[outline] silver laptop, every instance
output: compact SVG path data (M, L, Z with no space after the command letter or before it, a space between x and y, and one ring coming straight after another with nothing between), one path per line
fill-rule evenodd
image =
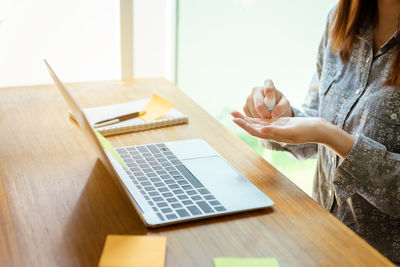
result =
M262 192L237 171L220 155L208 144L203 139L194 139L135 146L114 148L128 168L124 168L114 156L102 147L82 110L45 60L48 69L56 85L69 106L70 111L91 144L98 152L99 157L108 170L119 182L144 223L148 227L156 227L193 220L264 208L272 206L273 202Z

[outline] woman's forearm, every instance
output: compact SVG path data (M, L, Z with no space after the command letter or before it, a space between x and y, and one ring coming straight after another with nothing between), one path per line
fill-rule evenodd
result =
M323 121L320 135L321 137L318 143L322 144L326 146L332 150L342 158L344 159L348 154L351 150L355 142L355 137L349 134L337 126L329 123L325 121Z

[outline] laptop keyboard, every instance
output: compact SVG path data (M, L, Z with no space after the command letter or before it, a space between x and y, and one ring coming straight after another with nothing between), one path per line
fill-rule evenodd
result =
M206 215L226 211L225 207L204 187L182 163L163 143L157 144L117 148L116 150L128 167L131 172L127 172L133 182L162 221L178 219L193 216Z

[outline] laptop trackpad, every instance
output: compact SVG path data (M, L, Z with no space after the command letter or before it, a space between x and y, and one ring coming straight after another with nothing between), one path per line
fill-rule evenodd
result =
M202 158L182 160L186 166L198 179L226 208L234 210L239 209L250 209L259 206L263 206L270 203L268 197L238 172L234 169L220 156L211 156Z

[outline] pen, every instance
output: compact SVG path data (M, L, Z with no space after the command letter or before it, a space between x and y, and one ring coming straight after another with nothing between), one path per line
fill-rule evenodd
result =
M145 114L147 112L145 111L137 111L132 113L119 116L111 118L97 122L92 125L96 128L101 127L113 124L123 121L133 118L138 117Z

